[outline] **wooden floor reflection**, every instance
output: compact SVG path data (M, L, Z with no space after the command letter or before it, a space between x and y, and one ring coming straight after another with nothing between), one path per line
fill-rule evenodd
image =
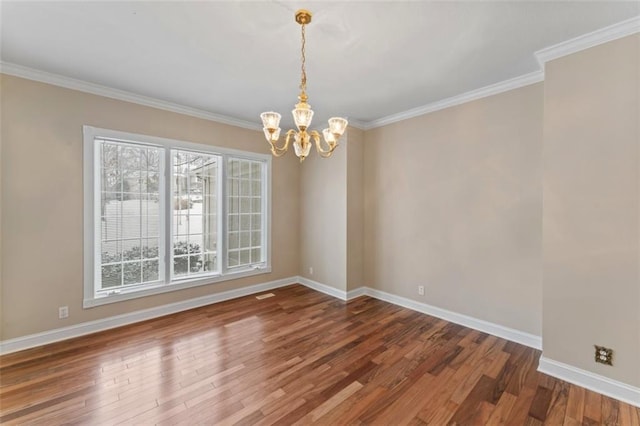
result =
M0 422L8 424L244 424L248 425L289 424L434 424L488 424L525 425L598 424L640 425L640 409L536 372L540 351L365 296L347 303L297 285L269 291L276 296L257 301L254 295L1 357L0 362Z

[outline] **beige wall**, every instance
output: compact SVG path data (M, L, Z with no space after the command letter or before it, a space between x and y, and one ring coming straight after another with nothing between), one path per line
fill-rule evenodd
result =
M354 128L348 128L348 141L346 145L347 155L347 221L347 292L366 285L363 280L364 266L364 190L364 131Z
M2 340L4 332L4 326L5 318L3 306L4 293L2 259L2 239L3 232L2 225L3 227L2 210L2 200L3 176L4 174L2 165L3 163L3 150L4 128L2 125L2 118L3 114L2 107L2 102L0 101L0 341ZM0 100L1 100L3 92L3 81L0 73Z
M364 155L365 221L365 282L374 288L515 329L537 335L541 334L542 291L541 260L542 198L541 177L543 84L539 83L365 132ZM418 296L418 285L426 286L425 296Z
M300 200L300 275L304 277L346 292L347 284L347 189L346 185L347 175L347 155L348 135L345 135L331 157L327 159L321 158L314 149L301 165ZM309 272L313 267L313 275Z
M82 310L83 286L83 175L82 125L86 125L266 153L268 146L260 132L248 130L9 76L1 75L2 173L1 183L2 213L2 339L7 339L183 300L249 285L297 275L299 267L299 197L296 184L300 170L295 157L291 156L273 160L272 185L273 191L272 214L272 273ZM70 317L66 320L57 320L57 308L63 305L69 305Z
M640 147L640 35L634 35L549 62L545 69L544 190L543 240L544 256L543 343L545 357L613 378L640 387ZM594 363L594 343L614 349L614 367Z
M340 144L330 159L321 159L314 150L301 166L300 207L301 226L300 235L301 264L300 275L304 277L335 288L341 291L347 291L363 286L363 168L363 145L364 131L350 127L341 139ZM313 275L309 272L313 267Z
M640 387L640 197L640 34L549 62L544 82L364 132L351 128L331 159L321 159L313 152L301 166L292 154L273 160L273 273L83 310L82 299L82 124L267 153L261 133L7 76L1 76L0 232L2 340L298 274L345 292L364 285L536 335L543 335L544 356ZM599 366L593 362L593 343L615 349L614 367ZM72 316L67 320L57 320L57 306L69 305ZM426 286L426 296L417 296L417 285Z

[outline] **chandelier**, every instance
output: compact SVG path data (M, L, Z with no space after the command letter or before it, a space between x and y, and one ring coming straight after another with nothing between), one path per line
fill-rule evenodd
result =
M286 153L292 138L295 154L299 157L301 163L308 155L312 146L311 138L315 143L316 149L320 156L326 158L330 156L338 145L338 141L346 129L348 122L345 118L333 117L328 120L329 127L322 131L325 149L322 145L320 135L316 130L308 131L314 113L307 101L306 86L307 81L305 65L306 58L305 53L305 26L311 22L312 12L302 9L296 12L295 17L296 22L301 25L301 76L299 100L292 112L297 131L292 129L287 131L284 143L281 147L277 146L281 130L279 126L281 115L276 112L265 112L260 115L263 123L263 129L265 136L271 147L271 151L274 156L279 157Z

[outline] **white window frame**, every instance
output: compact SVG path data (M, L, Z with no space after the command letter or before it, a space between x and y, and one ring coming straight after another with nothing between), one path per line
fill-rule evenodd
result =
M87 308L163 293L271 272L271 164L272 156L268 155L145 135L98 128L84 125L83 130L84 147L83 160L84 209L84 288L83 307ZM160 236L160 256L164 256L164 269L159 271L160 283L120 289L107 294L98 293L95 285L101 253L99 248L100 234L95 214L100 208L100 181L96 177L96 168L100 168L96 139L106 139L120 142L156 146L164 149L163 172L160 178L160 226L164 225L164 231ZM219 274L171 279L172 259L169 254L173 247L171 218L172 204L171 172L171 149L191 151L219 155L222 163L217 195L219 204L218 227L220 234L218 252ZM227 161L229 157L263 162L263 185L262 236L264 251L264 262L259 265L252 265L242 268L227 268L227 214L226 173Z
M166 263L165 273L167 274L168 279L174 283L192 280L196 280L202 278L208 278L214 276L225 275L226 273L221 263L221 256L227 252L222 252L219 247L217 251L218 259L218 273L213 274L209 273L180 277L174 277L174 264L169 259ZM202 153L219 155L221 162L225 161L226 156L212 151L195 150L180 148L173 146L168 150L168 157L170 161L169 165L167 166L169 175L174 167L172 150L179 150L183 152L187 151L197 153ZM218 164L217 181L217 192L216 194L217 202L220 206L220 199L225 181L223 177L223 171L225 167ZM166 234L173 247L174 236L175 238L174 230L171 225L173 219L166 221ZM224 235L223 230L225 229L222 223L224 220L217 219L217 232L224 240ZM174 191L174 180L170 178L170 182L167 185L167 196L171 197ZM226 204L222 204L221 208L226 209ZM217 243L221 243L220 239Z

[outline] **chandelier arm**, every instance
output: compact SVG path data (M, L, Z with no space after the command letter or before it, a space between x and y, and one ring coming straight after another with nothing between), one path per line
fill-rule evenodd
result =
M280 151L285 152L287 151L290 143L291 136L295 134L295 130L290 130L288 131L287 131L283 146L279 147L276 145L277 141L277 140L273 141L269 141L274 149L280 152Z
M315 143L316 147L317 152L321 152L320 147L320 136L318 132L314 130L312 131L310 131L309 134L313 139Z
M320 136L318 132L314 130L314 131L310 132L314 139L316 146L317 151L322 157L326 158L330 156L337 146L337 143L331 144L323 140ZM321 140L324 141L328 149L326 150L323 149Z
M276 157L280 157L286 153L286 149L281 149L283 150L278 149L274 144L275 143L270 142L271 146L271 151L272 155Z
M286 153L289 147L290 142L293 135L295 135L295 130L291 129L292 130L287 131L283 147L279 147L274 143L278 141L269 141L271 146L271 151L274 156L279 157Z
M325 153L321 152L318 152L319 155L323 158L328 158L332 155L333 151L334 150L331 150Z

